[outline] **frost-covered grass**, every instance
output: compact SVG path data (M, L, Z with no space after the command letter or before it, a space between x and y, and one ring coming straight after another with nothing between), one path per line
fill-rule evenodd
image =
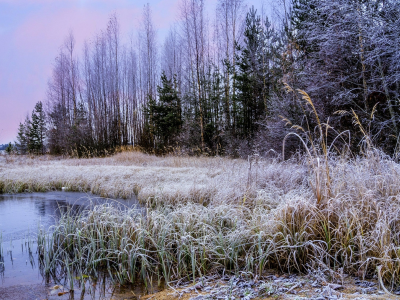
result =
M82 191L109 197L119 197L128 198L136 195L140 201L145 202L149 199L161 201L165 203L181 203L187 201L205 203L215 202L219 203L224 202L236 203L258 198L267 199L269 203L278 202L303 184L305 169L292 163L280 164L273 161L264 161L253 159L250 171L249 162L245 160L224 158L190 157L158 157L136 152L125 152L106 158L82 159L58 159L50 157L36 157L32 158L16 156L6 161L5 157L0 157L0 192L9 193L60 190L62 186L74 191Z
M345 274L382 277L389 289L400 284L400 165L377 151L371 151L361 158L328 156L328 163L317 164L325 157L314 158L317 162L309 164L310 156L299 161L280 162L272 160L254 159L250 167L249 161L224 158L157 157L136 153L124 153L104 159L70 160L16 158L13 162L1 162L0 179L3 191L46 190L67 186L74 190L89 190L111 196L128 196L135 192L148 209L147 216L136 215L133 211L123 211L107 206L100 206L88 214L77 218L65 215L40 253L48 261L47 268L50 272L57 262L69 261L70 265L83 272L89 272L99 267L108 267L120 282L132 281L139 276L145 279L155 274L168 280L191 278L215 272L245 272L256 275L268 268L277 268L283 271L297 271L318 270L333 279Z

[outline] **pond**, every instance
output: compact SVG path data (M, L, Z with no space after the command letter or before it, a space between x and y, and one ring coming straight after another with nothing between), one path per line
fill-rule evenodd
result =
M113 205L131 208L140 206L136 199L125 200L121 199L107 199L84 193L62 192L49 192L45 193L17 194L13 195L0 195L0 300L11 299L108 299L126 299L126 293L131 296L127 299L136 299L131 295L143 295L145 287L133 286L122 288L117 288L105 277L99 285L91 284L91 290L83 293L76 288L74 293L69 293L62 296L58 296L59 289L55 290L54 286L60 286L60 282L53 282L49 279L45 280L42 274L38 261L37 246L37 234L40 227L47 230L58 221L62 212L71 209L74 213L99 204L109 203Z

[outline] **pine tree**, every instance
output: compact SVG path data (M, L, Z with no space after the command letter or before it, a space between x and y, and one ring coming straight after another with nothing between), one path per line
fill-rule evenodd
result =
M7 154L11 154L13 153L15 148L12 144L11 142L10 142L5 149L5 150Z
M235 113L237 116L236 127L236 133L242 138L246 139L251 138L257 129L256 122L264 116L266 111L263 98L264 85L263 83L264 79L262 59L263 41L262 42L263 30L260 18L253 7L246 16L246 26L244 34L244 39L245 45L238 48L239 56L237 59L238 70L235 79L237 92L236 99L237 107Z
M183 123L182 120L182 116L180 99L176 87L176 80L168 79L164 72L161 77L161 86L157 86L158 97L159 95L158 103L154 100L149 101L148 106L145 112L149 120L148 131L149 129L151 135L154 136L154 143L157 151L162 151L166 148L173 145L175 138L179 132Z
M17 141L15 142L16 150L17 150L19 154L26 154L28 151L29 142L30 122L31 124L29 117L27 116L24 122L19 124L18 132L17 137Z
M140 138L139 143L139 145L148 151L153 151L155 147L155 128L153 120L154 110L155 105L156 107L156 101L150 94L148 95L147 96L147 101L146 105L143 110L144 117L143 128Z
M208 100L205 106L205 119L204 138L207 148L213 152L211 153L221 153L222 149L225 145L225 141L221 138L225 135L223 131L230 132L230 123L226 113L226 92L223 80L223 74L219 70L217 66L212 66L208 72L206 81L205 90Z
M28 148L29 152L37 154L44 154L44 150L45 129L46 131L45 124L45 114L43 108L42 102L39 101L36 105L32 113L30 128L29 133L29 139Z
M25 134L25 128L24 124L20 123L19 125L17 137L17 141L15 143L17 150L20 154L25 154L27 150L27 138Z

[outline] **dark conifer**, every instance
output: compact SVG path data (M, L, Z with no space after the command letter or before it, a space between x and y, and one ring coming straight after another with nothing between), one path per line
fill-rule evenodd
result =
M46 129L45 126L46 125L45 114L43 108L42 102L39 101L35 106L34 110L33 110L30 124L29 133L29 137L28 148L29 152L36 154L44 154L45 148L44 142Z

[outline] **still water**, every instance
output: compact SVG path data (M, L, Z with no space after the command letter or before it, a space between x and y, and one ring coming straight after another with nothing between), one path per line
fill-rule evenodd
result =
M38 260L36 239L39 228L47 229L56 223L60 216L62 211L70 208L74 211L79 211L92 205L111 203L116 206L129 207L138 207L138 202L134 199L127 200L119 199L106 199L82 193L62 192L51 192L47 193L39 193L8 195L0 195L0 300L13 299L51 299L56 293L50 289L60 282L46 282L41 275ZM119 291L104 279L103 292L96 295L95 291L89 295L74 295L70 293L56 299L108 299L116 297ZM136 294L142 292L140 287L136 287ZM35 294L32 289L39 291ZM135 294L131 289L130 295Z

